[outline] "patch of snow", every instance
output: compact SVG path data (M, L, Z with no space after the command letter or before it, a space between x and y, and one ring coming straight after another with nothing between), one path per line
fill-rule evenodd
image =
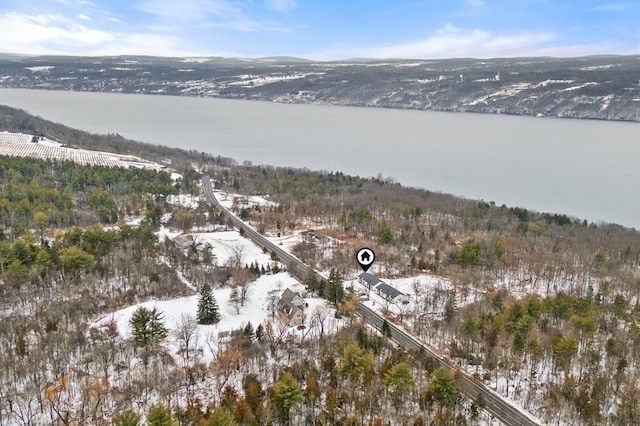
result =
M213 190L216 197L225 208L230 209L242 205L242 207L253 207L257 206L269 208L273 207L277 207L277 203L270 201L263 197L259 196L247 196L239 194L236 194L218 190Z
M212 245L212 253L216 258L218 267L227 264L232 258L240 256L241 265L255 263L259 266L272 264L273 262L269 254L264 253L262 249L247 239L241 236L237 230L227 231L193 234L198 243Z
M263 76L243 75L239 76L240 80L227 83L227 86L257 87L278 82L288 81L300 79L304 79L310 76L320 76L326 74L323 72L306 72L308 73L290 74L286 74Z
M237 314L234 307L228 303L231 292L230 288L213 289L213 293L219 306L221 319L219 323L214 325L197 325L197 347L203 361L208 362L213 360L220 342L219 333L241 329L250 321L254 329L260 324L271 318L272 312L270 308L273 291L277 295L287 288L300 292L304 292L304 286L286 272L273 275L263 275L251 284L245 306L240 307L240 313ZM177 355L180 350L180 346L176 332L184 315L195 318L197 311L198 295L166 300L153 300L136 304L103 316L90 326L99 327L113 321L116 325L121 336L125 338L131 338L131 328L129 322L135 310L142 306L148 309L155 308L163 314L164 324L171 333L163 344L173 355ZM307 328L310 328L310 314L317 306L321 309L325 307L326 303L325 299L304 297L309 306L305 307ZM288 331L295 334L295 327ZM273 321L280 321L276 316Z
M613 100L614 96L613 94L605 96L602 99L602 105L600 109L600 111L603 111L607 109L610 105L612 100Z
M30 67L25 67L25 69L29 70L32 72L44 72L51 71L49 70L56 68L53 66L34 66Z
M584 67L580 68L580 70L585 71L591 71L596 70L609 69L615 67L621 66L623 64L607 64L609 65L604 65L594 66Z
M409 63L403 63L397 64L394 66L399 67L415 67L425 64L422 62L413 62Z
M187 57L189 58L185 58L181 61L184 63L205 63L209 61L211 59L207 57Z
M176 195L168 195L166 198L166 202L171 205L175 205L184 207L195 210L199 204L200 197L196 195L186 194L180 194Z
M581 88L591 86L597 85L600 83L594 82L587 82L587 83L562 89L559 91L571 91L581 89Z
M156 233L159 239L159 241L163 241L166 238L173 240L175 238L179 235L181 234L181 232L175 229L169 228L165 226L161 226L157 232ZM134 223L128 223L131 224L139 224L142 219L143 218L139 218L132 221Z
M6 132L0 132L0 155L58 160L66 160L75 162L82 165L97 165L107 167L132 167L151 168L157 170L164 169L162 165L155 163L130 155L123 155L106 152L71 148L45 138L39 138L37 142L33 142L33 135L21 133L12 133Z
M544 87L551 84L570 84L576 82L573 80L546 80L534 85L533 84L533 88L537 88Z

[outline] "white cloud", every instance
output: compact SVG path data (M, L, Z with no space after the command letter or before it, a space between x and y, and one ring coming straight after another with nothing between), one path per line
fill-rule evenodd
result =
M90 21L91 19L90 17L84 14L78 14L77 18L83 20Z
M477 58L553 56L558 57L573 57L600 54L609 54L613 52L620 54L637 54L638 51L609 42L582 44L560 44L554 33L525 31L505 33L498 33L481 29L461 29L448 22L431 36L421 40L410 41L405 43L359 48L337 45L321 51L302 53L297 56L318 60L336 60L348 58L376 58L429 59L462 58L466 57Z
M627 3L620 2L618 3L608 3L602 4L591 9L595 11L608 12L621 12L635 7L634 3Z
M0 40L0 51L14 53L47 54L75 54L98 55L132 54L144 52L148 54L170 55L177 44L177 39L172 36L163 36L135 32L129 33L111 32L89 27L83 24L59 15L29 15L12 12L0 13L0 28L3 28L3 36Z
M136 6L137 9L155 17L162 21L166 21L174 25L198 25L204 28L219 28L244 32L265 31L274 31L289 32L289 28L283 26L277 22L255 19L245 12L241 4L224 0L181 0L178 8L174 0L145 0ZM296 1L292 0L271 0L275 7L289 7Z
M4 34L0 43L5 49L12 45L27 45L39 43L44 43L52 45L93 45L110 41L114 37L110 34L100 30L93 29L72 21L60 15L28 15L11 12L0 15L0 25L3 29Z
M439 29L436 34L425 39L392 45L368 48L352 52L350 56L359 56L381 58L433 58L474 57L483 58L505 56L519 56L538 49L553 41L555 37L552 33L523 32L503 34L497 34L490 31L478 29L460 29L450 24L446 24L443 28Z
M285 12L294 9L297 5L297 0L266 0L265 3L266 7L280 12Z
M211 16L217 16L222 17L226 16L233 17L237 16L242 13L238 6L227 0L181 0L177 2L174 0L145 0L134 6L139 10L153 16L164 19L193 22L202 21Z
M481 7L485 5L485 1L483 0L467 0L467 4L472 7Z

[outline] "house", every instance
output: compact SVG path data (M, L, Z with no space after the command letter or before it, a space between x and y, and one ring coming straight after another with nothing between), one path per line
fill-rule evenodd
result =
M361 283L366 284L369 289L374 288L378 295L382 296L388 301L394 303L401 302L406 300L406 295L373 275L365 272L359 275L358 278Z
M401 302L406 300L405 294L401 292L395 288L381 281L375 288L376 292L387 300L393 303Z
M366 284L369 288L377 286L378 284L384 282L377 277L369 273L364 272L366 273L361 273L358 277L359 281L363 284Z
M309 243L324 242L327 240L327 237L318 233L313 230L308 230L300 232L300 234L304 241Z
M279 316L283 322L290 326L297 326L302 324L304 320L304 308L306 304L305 300L301 297L299 293L291 291L288 287L283 293L277 305L277 308Z
M294 306L299 307L305 305L305 301L302 297L299 292L294 292L290 289L288 288L282 293L280 301L281 300L286 300L292 303Z

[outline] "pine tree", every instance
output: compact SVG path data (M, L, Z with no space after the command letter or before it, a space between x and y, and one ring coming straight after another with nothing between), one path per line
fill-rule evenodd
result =
M331 303L337 305L343 301L345 294L342 279L339 272L336 269L332 268L330 272L329 279L325 283L323 294Z
M381 329L383 336L390 338L392 337L392 334L390 326L386 319L384 319Z
M166 406L162 405L155 405L150 407L147 413L147 426L177 426L178 422L172 416L170 408Z
M150 310L141 305L134 313L130 321L135 346L148 349L163 341L168 336L168 331L162 321L162 313L158 311L155 307Z
M250 342L252 342L256 339L255 332L253 326L249 321L244 328L243 331L244 336L249 339Z
M130 409L125 410L113 416L112 422L112 426L139 426L140 422L141 416Z
M315 272L314 271L310 271L308 276L307 279L307 288L311 293L315 293L319 291L320 282Z
M262 341L262 339L264 335L264 327L261 325L263 324L259 324L256 329L255 332L255 337L258 342Z
M290 409L303 400L303 393L296 379L289 373L284 373L280 378L280 380L274 385L273 392L273 401L278 411L279 416L283 424L289 424L289 417Z
M205 283L202 287L199 295L197 317L198 323L207 325L212 324L217 324L220 320L219 308L218 307L217 302L208 283Z

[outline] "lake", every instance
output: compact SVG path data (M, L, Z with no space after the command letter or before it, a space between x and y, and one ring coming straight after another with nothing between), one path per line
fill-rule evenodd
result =
M353 175L390 177L401 184L545 212L563 213L593 222L606 221L640 229L640 124L633 123L402 110L312 105L300 105L204 98L9 89L0 89L0 103L21 108L47 119L96 133L116 133L140 141L206 152L256 164L303 167L315 170L338 171Z

